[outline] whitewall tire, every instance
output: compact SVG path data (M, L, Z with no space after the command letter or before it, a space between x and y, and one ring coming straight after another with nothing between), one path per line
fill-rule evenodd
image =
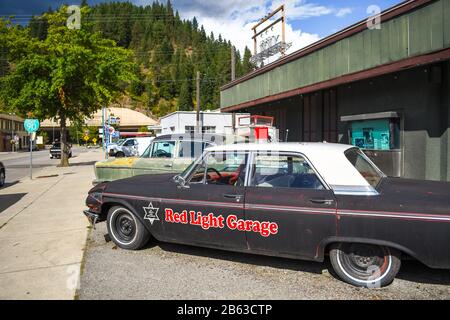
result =
M138 250L145 246L150 238L150 234L145 227L133 213L125 207L119 206L115 206L109 210L107 218L107 228L111 239L118 247L129 250Z
M334 270L339 277L344 281L355 286L371 288L380 288L389 285L393 281L399 270L401 265L400 253L396 250L388 247L368 244L348 243L340 243L332 245L330 252L330 259Z

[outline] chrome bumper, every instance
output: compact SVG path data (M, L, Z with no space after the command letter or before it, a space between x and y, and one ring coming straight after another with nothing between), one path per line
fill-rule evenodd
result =
M87 218L89 222L93 227L95 230L96 228L95 226L100 217L99 214L94 213L88 210L84 210L83 212L84 214Z

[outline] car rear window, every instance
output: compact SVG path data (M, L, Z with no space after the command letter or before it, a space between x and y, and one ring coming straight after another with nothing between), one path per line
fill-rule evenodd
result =
M379 183L382 177L383 177L381 172L368 160L366 155L359 149L354 148L346 151L345 154L346 157L350 162L358 171L372 187L376 187Z

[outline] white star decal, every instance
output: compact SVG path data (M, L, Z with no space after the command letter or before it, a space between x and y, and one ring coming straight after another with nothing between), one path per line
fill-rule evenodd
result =
M153 225L154 221L160 221L160 220L157 214L159 210L159 208L157 208L153 207L153 205L151 201L148 207L143 207L145 214L144 219L150 221L151 225Z

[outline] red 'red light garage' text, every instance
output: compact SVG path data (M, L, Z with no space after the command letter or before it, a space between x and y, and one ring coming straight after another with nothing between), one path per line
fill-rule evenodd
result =
M215 216L212 212L205 216L200 212L183 210L181 213L175 212L168 207L165 211L165 221L169 223L183 224L187 225L187 224L200 227L204 230L208 230L212 228L222 229L226 227L231 230L235 230L243 232L254 232L259 234L264 237L268 237L272 235L276 235L278 232L278 227L277 223L271 222L263 222L252 220L246 220L240 219L235 215L228 215L226 219L221 215Z

